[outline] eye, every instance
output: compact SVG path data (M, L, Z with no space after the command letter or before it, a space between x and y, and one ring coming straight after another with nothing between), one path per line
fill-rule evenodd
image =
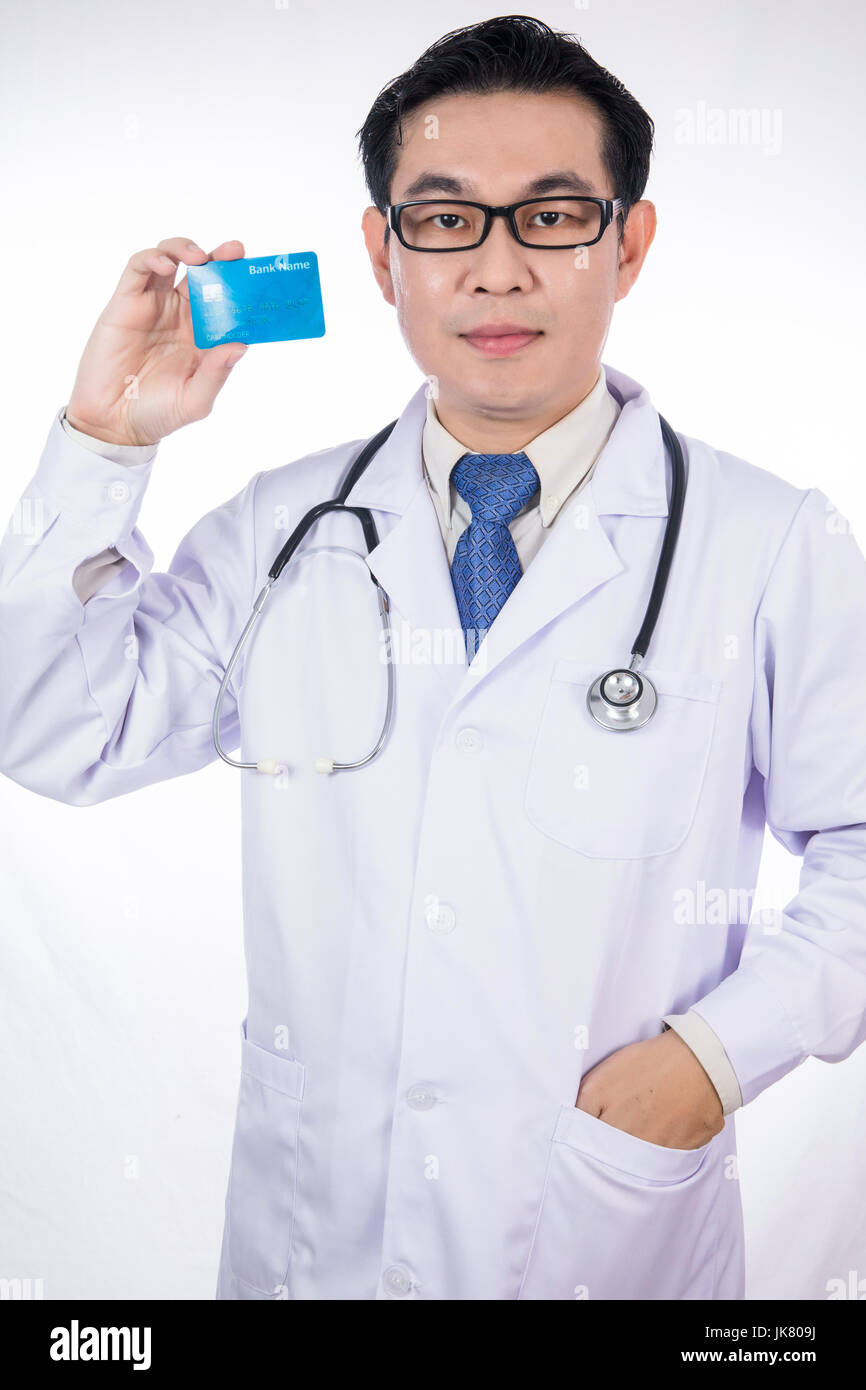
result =
M534 214L531 220L535 222L535 218L551 219L568 216L566 213L554 210L545 210ZM559 225L557 222L548 220L538 224L549 227Z
M443 218L446 224L440 228L444 230L455 230L458 222L462 223L466 220L456 213L447 212L435 214L428 220L436 222Z

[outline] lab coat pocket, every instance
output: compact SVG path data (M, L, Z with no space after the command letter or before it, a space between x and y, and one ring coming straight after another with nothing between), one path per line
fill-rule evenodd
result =
M304 1085L304 1067L298 1060L270 1052L246 1037L246 1019L242 1027L242 1066L230 1172L228 1205L229 1263L235 1279L250 1287L253 1297L287 1298L288 1269L291 1258L297 1173L299 1128Z
M718 1141L725 1131L697 1149L684 1150L656 1145L617 1128L570 1104L560 1108L550 1146L545 1180L532 1243L518 1298L534 1300L597 1299L711 1299L717 1235L716 1205L722 1176Z
M695 817L709 757L722 682L697 674L646 669L658 692L657 710L643 727L617 732L598 725L587 708L587 692L601 671L599 667L561 659L555 665L531 756L525 792L525 811L530 821L547 836L590 857L634 859L671 852L683 842Z

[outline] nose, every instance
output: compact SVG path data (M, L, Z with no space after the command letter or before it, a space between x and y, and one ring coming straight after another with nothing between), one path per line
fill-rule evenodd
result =
M471 290L479 289L495 293L507 293L511 288L530 289L532 282L532 273L527 257L529 249L521 246L513 236L505 215L499 214L492 217L488 233L482 244L468 253L467 286Z

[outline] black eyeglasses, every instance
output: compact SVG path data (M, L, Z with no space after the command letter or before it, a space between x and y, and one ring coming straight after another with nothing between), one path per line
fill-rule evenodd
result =
M522 201L511 205L491 206L464 200L412 200L387 207L389 222L403 246L410 250L446 252L473 249L485 241L495 216L505 217L512 235L519 244L536 249L573 249L596 244L623 205L623 200L584 196L561 196Z

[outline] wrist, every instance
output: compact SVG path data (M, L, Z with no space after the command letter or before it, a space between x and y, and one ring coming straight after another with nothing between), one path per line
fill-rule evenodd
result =
M63 419L75 430L99 441L110 445L124 447L146 447L152 442L138 440L123 436L99 425L95 425L78 416L67 407L63 413Z

